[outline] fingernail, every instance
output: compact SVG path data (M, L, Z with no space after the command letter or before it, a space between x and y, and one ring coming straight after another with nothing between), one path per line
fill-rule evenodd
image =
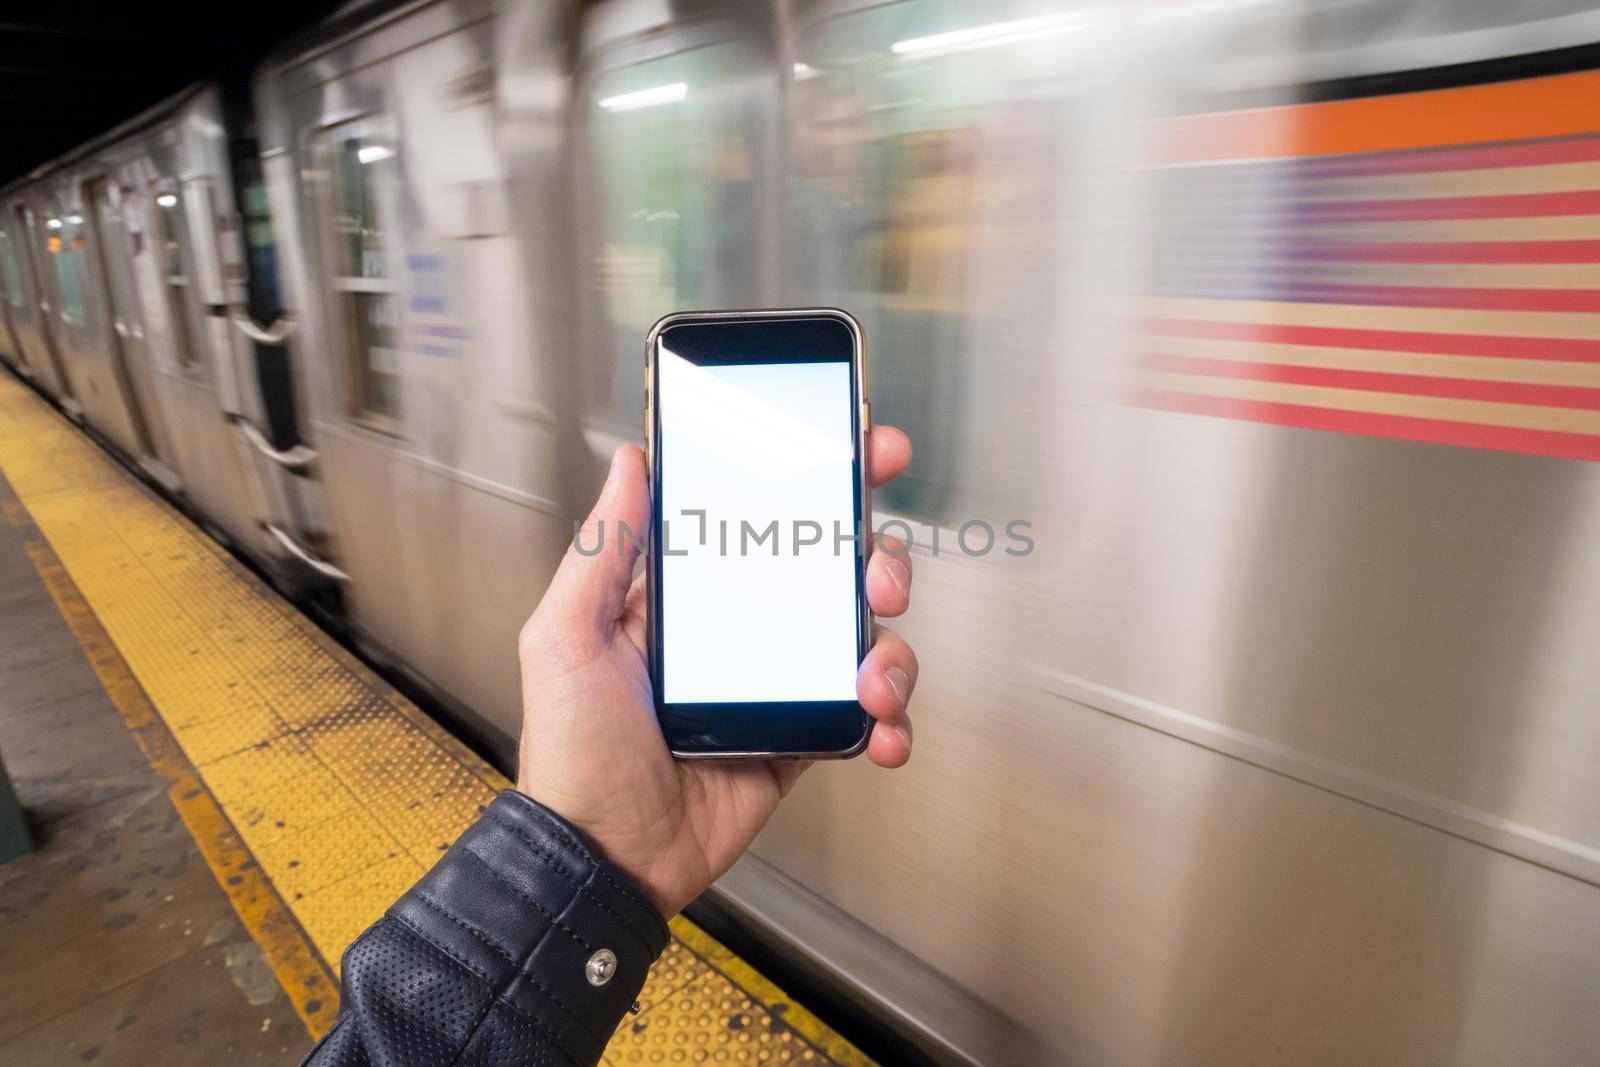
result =
M899 735L904 742L908 752L912 749L912 741L910 729L906 726L897 724L892 729Z
M905 671L897 666L891 666L885 670L884 676L896 694L899 705L902 709L906 706L909 693L909 678Z
M909 588L910 574L909 569L902 559L891 557L886 560L885 567L891 581L901 593L909 596Z

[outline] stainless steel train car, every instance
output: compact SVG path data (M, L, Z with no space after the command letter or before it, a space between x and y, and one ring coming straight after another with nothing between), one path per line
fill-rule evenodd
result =
M274 391L263 391L256 345L277 346L285 341L286 321L263 327L248 315L247 263L252 253L236 198L216 87L198 87L160 105L0 193L0 274L9 354L17 370L120 451L163 489L181 494L199 518L296 589L315 574L314 567L336 572L303 546L321 527L317 483L303 477L311 455L303 445L278 448L267 404ZM271 250L270 235L256 219L253 241Z
M716 893L723 907L855 995L933 1061L983 1063L1587 1063L1600 1033L1600 110L1600 16L1581 3L993 0L613 0L584 4L461 1L357 5L271 55L255 76L260 157L282 274L291 389L272 401L249 370L266 353L228 268L247 259L202 91L3 192L11 355L40 384L279 572L298 562L339 583L350 626L370 652L418 678L509 750L519 710L513 645L618 442L642 438L641 337L659 314L682 307L839 304L866 323L875 415L913 435L917 462L874 506L913 535L918 591L903 630L920 652L916 760L899 774L856 763L814 769ZM981 533L1024 521L1033 551L1011 556Z

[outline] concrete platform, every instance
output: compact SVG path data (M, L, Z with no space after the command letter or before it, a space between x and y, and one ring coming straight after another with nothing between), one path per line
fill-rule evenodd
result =
M0 512L0 743L44 847L0 873L0 1063L136 1062L155 1055L164 1063L294 1062L337 1016L337 967L342 950L431 864L507 780L305 618L22 384L0 372ZM869 1063L860 1051L700 929L681 917L672 920L673 941L605 1052L606 1063Z
M309 1048L312 1040L167 796L169 784L152 770L65 622L25 548L25 533L0 521L0 745L37 843L37 852L0 867L0 1062L15 1066L84 1063L292 1063Z

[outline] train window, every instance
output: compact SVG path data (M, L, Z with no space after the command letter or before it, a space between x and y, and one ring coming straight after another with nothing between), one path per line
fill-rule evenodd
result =
M1064 266L1055 228L1072 185L1066 159L1075 120L1063 38L1076 25L1071 14L1018 18L1022 7L999 0L979 13L960 5L914 1L871 6L803 28L794 67L784 263L787 302L838 304L856 311L869 334L874 418L904 428L916 442L917 458L908 473L876 495L885 510L937 523L1009 507L1021 490L1015 472L1041 417L1018 417L1043 403L1039 375L1058 358L1051 316L1063 314L1053 296Z
M390 213L387 207L398 179L394 148L388 139L376 136L368 122L346 124L331 131L332 287L339 301L352 386L351 405L356 416L385 430L393 430L400 412L400 358L397 346L399 289L389 265L391 234L383 228Z
M761 253L759 176L764 154L760 142L770 118L763 92L765 69L749 49L725 42L604 72L591 83L587 96L590 153L595 172L597 240L592 267L601 305L603 340L610 359L594 367L596 407L610 420L637 433L643 385L639 355L642 339L654 321L669 311L688 308L754 306L760 302Z
M155 211L156 246L174 357L181 366L192 366L195 362L190 316L193 308L187 262L187 238L182 201L175 184L169 181L154 184L152 194Z
M45 222L44 241L54 267L60 295L60 312L64 318L82 321L84 310L81 260L85 244L82 215L74 212L49 215Z
M0 284L4 284L4 298L15 307L22 307L23 295L19 264L10 236L6 231L0 231Z

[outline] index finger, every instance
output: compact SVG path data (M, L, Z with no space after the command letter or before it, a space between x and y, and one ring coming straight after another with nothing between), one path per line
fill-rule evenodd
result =
M880 425L871 428L868 433L867 454L869 480L873 488L881 487L903 473L911 461L913 452L912 445L907 435L895 427Z

